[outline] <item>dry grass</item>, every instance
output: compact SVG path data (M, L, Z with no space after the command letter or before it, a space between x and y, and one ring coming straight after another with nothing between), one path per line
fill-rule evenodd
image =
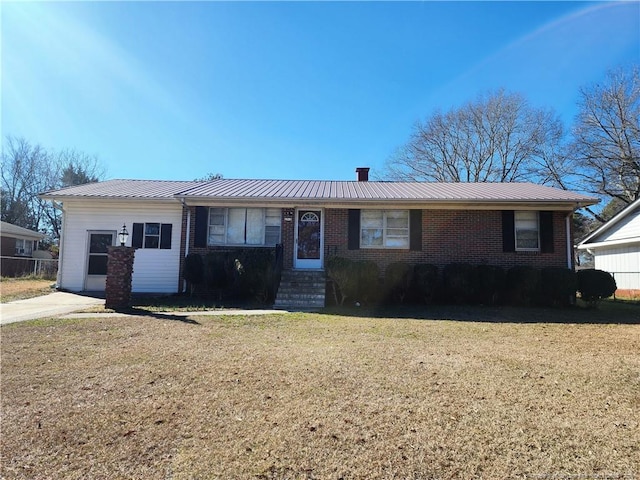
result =
M45 295L53 292L52 286L55 282L49 279L33 278L34 277L14 278L0 277L0 303L4 303L12 301Z
M197 322L182 322L169 316L34 322L2 326L2 401L0 478L183 479L235 478L276 479L633 478L640 474L640 325L471 322L349 317L313 314L276 314L264 317L195 317Z

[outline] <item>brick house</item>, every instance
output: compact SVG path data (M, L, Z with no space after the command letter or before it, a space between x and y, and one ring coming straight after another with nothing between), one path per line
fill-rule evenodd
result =
M527 183L432 183L368 181L368 168L358 168L356 181L246 180L222 179L200 182L115 180L73 187L46 193L41 197L62 203L64 222L61 244L59 286L73 291L104 289L106 245L115 243L116 233L123 223L133 230L127 244L138 248L134 265L133 292L180 292L183 288L181 273L185 256L190 253L201 253L228 248L282 248L283 282L301 287L302 282L323 280L325 258L336 255L350 258L376 261L382 272L390 262L429 263L442 267L450 263L488 264L509 267L518 265L566 267L573 268L573 246L571 216L575 209L596 203L596 199L575 193Z

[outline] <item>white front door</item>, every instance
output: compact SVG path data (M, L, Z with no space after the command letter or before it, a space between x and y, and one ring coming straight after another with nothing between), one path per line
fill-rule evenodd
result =
M323 265L323 225L322 210L318 209L297 209L296 214L295 239L294 260L294 268L299 269L321 269Z
M88 241L85 284L84 291L104 291L106 284L108 251L107 247L113 245L116 236L116 232L110 231L90 231Z

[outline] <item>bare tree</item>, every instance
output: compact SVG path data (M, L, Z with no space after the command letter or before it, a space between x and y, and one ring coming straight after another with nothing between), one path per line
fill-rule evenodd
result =
M33 145L23 138L17 138L8 136L2 150L1 187L2 191L1 214L2 220L27 228L48 233L55 238L59 238L61 214L51 203L38 198L38 194L51 190L96 181L104 176L105 170L96 158L75 150L66 150L50 153L38 144Z
M628 204L640 197L640 78L639 69L637 65L626 69L622 68L608 72L604 82L594 84L580 90L579 111L573 131L573 140L570 146L569 153L582 189L591 193L610 197Z
M556 183L556 177L562 178L565 158L559 153L563 130L561 122L553 111L533 108L521 95L498 90L445 113L437 111L423 122L418 122L407 144L400 148L396 155L387 161L383 174L384 179L443 182L495 182L536 181L542 183Z
M8 137L2 151L2 167L1 171L2 185L2 197L1 216L2 220L26 228L37 230L39 226L42 213L38 199L37 194L47 188L52 182L52 173L50 167L50 155L39 145L32 145L23 138Z

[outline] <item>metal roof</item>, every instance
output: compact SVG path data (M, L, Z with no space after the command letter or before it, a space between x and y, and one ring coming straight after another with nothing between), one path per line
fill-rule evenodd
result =
M69 187L58 190L46 192L40 195L43 199L57 199L79 197L118 198L163 199L169 199L174 197L178 193L184 190L203 183L196 181L169 181L116 179L100 182L92 183Z
M394 201L411 203L422 202L446 202L457 203L480 202L488 203L517 202L553 202L586 205L597 203L598 199L572 192L530 183L438 183L416 182L340 181L296 180L249 180L219 179L208 181L173 181L113 180L67 188L43 194L43 198L61 200L65 198L91 197L133 199L167 199L174 198L192 201L200 200L255 201L314 201L320 203L376 202Z
M2 221L0 224L0 233L2 236L13 237L20 237L36 239L40 240L45 238L45 235L39 232L35 231L22 227L6 222Z

